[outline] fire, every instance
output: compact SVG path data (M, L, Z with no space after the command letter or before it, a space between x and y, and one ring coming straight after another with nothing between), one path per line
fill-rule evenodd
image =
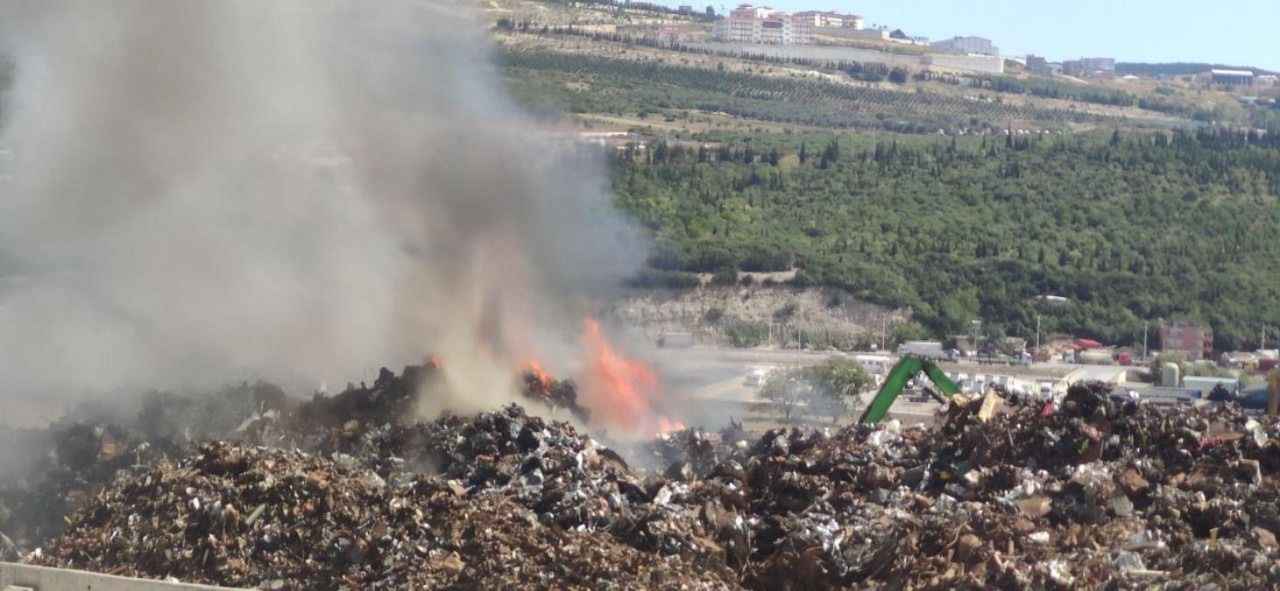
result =
M524 365L524 371L530 375L534 376L544 389L549 389L553 382L552 376L544 370L541 364L535 360L529 360Z
M684 430L687 428L682 421L668 419L667 417L658 417L658 435L664 435L675 432Z
M592 418L629 433L650 435L684 429L683 424L660 416L654 408L654 403L660 400L661 390L656 373L643 361L628 358L618 352L605 337L598 322L588 317L584 322L583 338L587 360L582 381L582 392L587 407L592 410Z

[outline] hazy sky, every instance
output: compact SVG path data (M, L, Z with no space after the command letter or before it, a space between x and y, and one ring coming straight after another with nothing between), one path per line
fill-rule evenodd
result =
M968 34L991 38L1007 56L1034 53L1056 60L1085 56L1114 57L1122 61L1190 61L1248 65L1280 71L1280 0L1220 0L1209 2L1186 0L759 0L755 2L786 10L833 10L863 14L868 25L880 24L936 39ZM737 1L714 1L712 6L731 8ZM667 4L688 4L692 0L667 0ZM694 4L705 8L706 0Z

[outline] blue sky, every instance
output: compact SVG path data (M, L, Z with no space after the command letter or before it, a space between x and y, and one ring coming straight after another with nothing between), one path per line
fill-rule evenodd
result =
M759 3L786 10L833 10L863 14L868 24L880 24L936 39L968 34L991 38L1008 56L1035 52L1054 61L1079 57L1114 57L1121 61L1165 62L1170 61L1193 61L1245 65L1280 70L1280 0L1218 0L1210 2L1181 0L854 0L755 0ZM665 0L666 5L688 4L693 0ZM733 7L740 1L723 1L724 7ZM704 9L709 0L692 3ZM712 0L712 4L719 12L721 1Z

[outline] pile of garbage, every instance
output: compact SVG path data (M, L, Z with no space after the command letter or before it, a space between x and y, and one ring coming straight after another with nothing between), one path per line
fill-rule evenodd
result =
M388 482L371 471L315 455L221 442L203 445L195 456L176 464L163 461L151 468L127 471L73 518L73 525L53 545L32 555L30 561L133 576L170 577L185 581L282 589L380 588L436 588L483 580L485 588L596 588L604 586L643 588L676 581L691 588L723 588L727 582L691 567L677 556L665 557L625 547L605 534L540 526L537 515L503 495L474 495L458 481L411 475Z
M566 423L533 416L518 406L468 417L446 416L427 422L401 422L373 412L307 429L290 422L299 412L257 417L254 440L207 442L181 460L142 461L125 468L70 515L66 531L26 558L38 564L241 586L300 588L443 586L558 588L811 589L846 588L1147 588L1154 586L1265 588L1280 587L1280 421L1249 416L1230 404L1202 409L1162 408L1113 399L1104 386L1074 386L1060 405L1013 398L959 400L931 427L853 426L834 432L792 429L749 435L736 425L719 433L690 429L638 446L609 446Z
M308 401L289 397L280 387L264 382L237 384L214 392L190 395L151 391L131 400L114 400L109 404L84 403L44 430L18 430L0 427L0 443L8 453L0 455L0 532L0 558L37 547L62 532L69 512L107 483L123 468L181 458L194 453L201 443L216 440L237 441L285 449L326 450L372 431L385 434L415 416L414 405L420 397L437 395L442 386L440 361L432 359L419 366L407 366L400 375L382 367L374 384L350 384L337 395L316 394ZM574 384L567 380L527 381L522 394L531 402L579 413ZM432 464L416 464L411 468L430 469Z

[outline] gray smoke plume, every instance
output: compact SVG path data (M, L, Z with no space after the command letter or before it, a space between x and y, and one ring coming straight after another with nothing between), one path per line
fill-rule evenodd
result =
M644 256L635 234L611 211L603 167L597 159L547 137L505 97L482 25L464 6L450 3L226 0L203 2L9 0L0 5L0 42L18 64L0 145L13 153L0 188L0 402L50 400L147 387L199 387L259 377L302 388L358 380L380 365L415 363L431 352L442 356L459 397L444 403L466 411L466 402L487 403L510 390L512 364L532 353L554 358L574 345L581 323L574 296L614 284Z

